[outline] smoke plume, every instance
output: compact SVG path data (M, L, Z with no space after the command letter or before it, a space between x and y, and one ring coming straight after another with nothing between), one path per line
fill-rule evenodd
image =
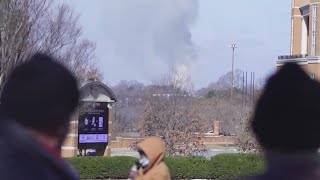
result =
M143 76L149 76L145 79L156 77L172 68L184 73L190 73L196 67L197 61L197 56L190 29L197 19L198 9L198 0L107 0L103 8L102 17L104 15L103 26L105 37L108 41L108 52L112 51L114 60L121 61L125 65L131 68L137 68L142 69Z

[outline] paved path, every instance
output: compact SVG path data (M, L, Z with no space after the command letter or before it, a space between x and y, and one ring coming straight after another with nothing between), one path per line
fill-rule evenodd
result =
M115 149L111 149L111 156L125 156L134 157L138 158L139 156L139 154L135 151L125 148L113 148Z
M204 152L204 157L206 158L210 158L216 155L224 153L237 153L236 148L234 147L216 146L212 147L210 147L210 148L205 154ZM132 150L125 148L119 148L115 149L112 149L111 152L111 156L125 156L134 157L138 158L139 156L140 155L136 152Z

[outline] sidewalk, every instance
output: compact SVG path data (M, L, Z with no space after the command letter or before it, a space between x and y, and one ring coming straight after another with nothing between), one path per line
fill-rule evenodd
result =
M210 158L214 156L219 154L230 153L237 153L236 147L231 146L227 147L229 146L214 145L210 145L209 147L208 145L208 150L204 155L205 158ZM111 156L126 156L138 158L139 156L139 155L136 151L126 148L114 148L112 149L111 150Z
M127 156L132 157L139 158L139 156L138 152L137 152L133 150L131 150L127 148L115 148L111 149L111 156Z

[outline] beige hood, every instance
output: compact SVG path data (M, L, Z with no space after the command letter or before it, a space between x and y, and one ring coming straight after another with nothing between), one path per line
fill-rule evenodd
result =
M149 167L150 168L151 168L156 165L157 165L162 162L166 154L165 145L161 138L155 137L151 137L143 141L136 146L142 150L143 150L150 162Z

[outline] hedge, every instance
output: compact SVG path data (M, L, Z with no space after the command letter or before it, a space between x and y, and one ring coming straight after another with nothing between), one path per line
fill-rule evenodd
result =
M171 173L172 179L203 179L226 180L232 180L241 177L254 175L260 173L264 170L264 160L261 155L251 154L221 154L215 156L209 160L199 157L174 157L166 158L165 161L169 168ZM120 156L118 157L77 157L68 159L76 168L79 172L82 179L127 179L128 171L137 159L130 157L124 157Z

